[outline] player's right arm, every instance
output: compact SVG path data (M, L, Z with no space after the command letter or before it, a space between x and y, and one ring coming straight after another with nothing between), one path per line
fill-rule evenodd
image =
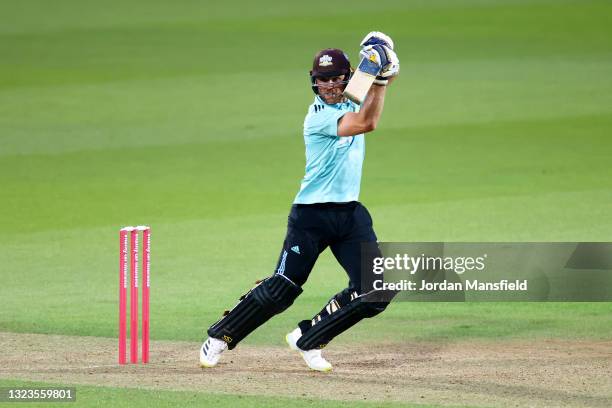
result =
M399 73L399 60L393 50L394 44L390 37L383 33L379 32L369 32L360 44L363 47L360 55L367 57L363 52L373 47L378 47L376 52L384 51L386 59L388 62L381 73L382 77L378 77L374 84L370 89L361 107L360 111L356 113L350 112L345 114L338 122L337 136L352 136L364 133L370 132L376 129L382 113L386 91L386 85L390 84Z
M377 126L382 114L387 86L373 85L368 94L359 112L348 112L339 119L337 136L352 136L373 131ZM392 82L395 77L392 77L387 81Z

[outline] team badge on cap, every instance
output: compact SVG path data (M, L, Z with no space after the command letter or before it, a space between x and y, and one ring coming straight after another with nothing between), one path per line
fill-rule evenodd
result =
M319 58L319 66L327 66L332 65L332 57L326 54Z

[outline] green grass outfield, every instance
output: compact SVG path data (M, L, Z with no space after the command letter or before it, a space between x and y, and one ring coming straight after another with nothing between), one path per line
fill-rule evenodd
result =
M335 5L315 0L303 4L237 1L209 6L202 2L98 2L22 0L0 4L0 321L0 331L116 337L118 230L121 225L152 225L152 339L200 340L206 327L257 279L272 273L283 239L287 213L304 171L302 120L313 97L307 75L313 54L323 47L344 47L356 64L359 40L370 30L379 29L393 35L402 64L402 74L389 90L385 111L378 130L368 138L361 199L371 211L380 241L612 241L612 5L609 1L465 0L362 2ZM468 304L402 303L340 337L338 341L491 339L496 338L612 338L611 303L567 304ZM346 284L345 275L329 254L323 255L295 306L246 339L245 343L280 345L284 334ZM163 403L188 406L193 394L162 392L154 394ZM83 394L103 393L116 405L122 390L84 388ZM144 405L154 391L141 391L129 406ZM282 402L243 397L244 404L268 406Z
M308 407L319 408L331 406L345 408L370 408L379 407L380 403L365 401L351 401L347 402L301 398L261 397L255 396L212 394L197 392L173 391L164 391L141 389L118 389L109 387L77 386L76 391L76 398L74 402L62 402L44 403L39 402L25 403L19 402L19 407L30 407L51 406L55 408L74 408L75 406L147 408L153 407L203 407L207 406L222 407L249 408L255 406L260 406L270 408L283 408L289 406L297 408L304 408ZM44 383L0 380L0 387L61 388L67 385ZM438 408L439 406L420 404L406 404L389 402L384 405L391 408Z

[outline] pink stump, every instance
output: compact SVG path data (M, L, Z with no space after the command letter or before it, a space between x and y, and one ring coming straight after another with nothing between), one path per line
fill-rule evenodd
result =
M134 228L131 232L131 289L130 300L131 304L130 315L131 322L130 329L130 347L131 363L138 363L138 247L139 249L138 240L138 231Z
M126 345L127 340L126 325L126 319L127 311L126 307L127 287L127 265L128 239L127 230L121 228L120 232L119 267L119 340L119 364L126 364L127 355L126 354L127 350Z
M142 363L148 363L149 359L149 301L150 279L150 227L143 230L143 287L142 302L142 312L143 316L142 327Z

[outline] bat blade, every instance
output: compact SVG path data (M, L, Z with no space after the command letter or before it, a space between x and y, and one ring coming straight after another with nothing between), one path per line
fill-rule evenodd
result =
M351 78L343 93L345 97L358 104L362 104L373 82L380 71L380 66L371 60L363 58L361 61L357 69Z

